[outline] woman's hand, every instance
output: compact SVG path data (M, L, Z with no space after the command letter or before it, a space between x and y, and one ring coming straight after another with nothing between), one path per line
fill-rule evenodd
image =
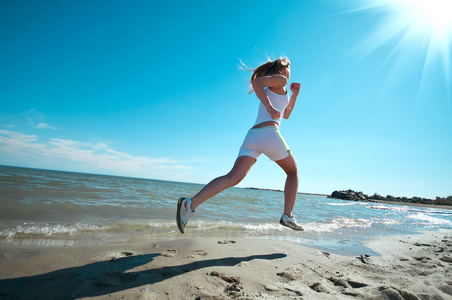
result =
M289 80L283 75L278 74L276 75L261 77L251 80L251 85L253 88L255 93L267 110L267 111L271 116L273 120L280 119L282 113L273 106L270 101L265 91L265 87L269 87L282 88L286 86Z
M271 107L267 107L267 112L271 115L272 119L276 120L280 118L281 114L281 112L273 107L274 106L269 106Z
M298 95L300 91L300 83L297 83L295 82L290 85L290 89L292 93L291 97L289 101L288 107L285 109L284 113L283 118L288 119L290 116L292 112L296 102Z
M299 95L298 94L300 90L300 85L301 87L300 83L293 82L292 84L291 82L290 89L293 94Z

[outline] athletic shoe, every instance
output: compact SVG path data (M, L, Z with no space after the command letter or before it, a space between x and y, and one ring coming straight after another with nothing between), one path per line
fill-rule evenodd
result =
M284 214L281 216L280 223L282 225L288 227L294 230L300 231L304 231L304 230L297 222L294 215L291 219L288 215Z
M178 200L177 209L177 218L176 216L177 225L181 233L184 233L186 225L187 225L188 221L194 212L191 208L191 198L185 198L183 197Z

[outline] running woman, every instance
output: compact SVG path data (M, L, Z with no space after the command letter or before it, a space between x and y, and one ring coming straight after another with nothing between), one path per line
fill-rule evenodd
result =
M250 94L254 91L260 101L257 118L253 127L249 130L239 151L238 157L231 171L227 174L213 180L194 196L190 198L183 197L178 200L176 218L178 227L181 233L185 233L185 228L190 218L200 204L228 188L236 185L243 180L262 153L278 164L284 170L287 175L284 192L284 211L280 220L280 224L289 228L302 231L303 229L296 220L293 211L298 191L298 168L293 154L280 133L279 128L282 118L288 119L293 111L300 89L300 83L293 83L289 86L292 93L290 100L287 87L290 76L290 61L286 58L280 58L274 61L269 61L254 69L250 81L251 89Z

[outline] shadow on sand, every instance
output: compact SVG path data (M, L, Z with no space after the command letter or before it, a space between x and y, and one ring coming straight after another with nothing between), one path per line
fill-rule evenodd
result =
M243 257L230 257L198 261L178 266L166 267L151 269L135 272L125 272L134 268L151 262L158 254L147 254L125 257L114 260L97 262L78 267L67 268L40 275L11 279L0 280L0 299L70 299L105 295L149 284L160 282L187 272L214 266L234 266L241 262L257 259L271 260L284 258L287 254L276 253L264 255L255 255Z

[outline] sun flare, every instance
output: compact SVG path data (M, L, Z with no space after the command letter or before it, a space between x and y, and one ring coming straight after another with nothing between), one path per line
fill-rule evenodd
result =
M430 29L434 32L441 32L446 34L450 34L452 23L452 1L448 0L399 0L400 10L406 10L412 18L414 22L418 21L425 26Z
M422 57L422 74L420 74L419 90L426 86L425 81L431 80L433 74L436 79L442 77L443 84L446 88L447 103L451 104L451 77L452 15L452 0L356 0L353 8L347 13L367 13L372 16L378 16L380 21L373 32L358 46L359 55L363 58L380 49L387 49L388 45L392 45L385 58L383 64L391 63L392 66L405 66L397 70L400 77L408 64L413 64L416 58Z
M410 35L413 43L415 38L419 40L428 38L430 42L430 46L434 46L438 50L442 49L442 51L446 50L450 52L450 43L452 39L452 0L379 0L367 1L361 0L359 6L352 11L372 11L377 10L384 11L387 15L385 21L384 30L392 29L386 34L403 32Z
M397 9L406 17L408 22L412 24L411 26L417 27L421 34L425 34L430 36L432 42L438 45L444 44L448 44L452 36L452 0L400 0L394 2L398 5Z

